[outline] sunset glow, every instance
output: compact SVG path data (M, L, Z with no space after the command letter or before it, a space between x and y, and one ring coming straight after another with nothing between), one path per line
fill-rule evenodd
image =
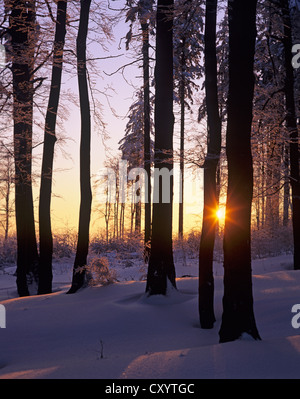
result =
M221 207L217 209L216 213L217 219L218 217L219 222L224 222L225 220L225 207Z

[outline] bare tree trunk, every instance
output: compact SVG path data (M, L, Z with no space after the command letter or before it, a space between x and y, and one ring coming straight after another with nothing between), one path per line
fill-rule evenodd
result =
M145 184L145 217L144 215L145 227L144 240L145 244L150 240L151 236L151 156L150 123L150 98L149 63L149 25L147 22L141 21L141 25L143 36L143 45L142 49L143 59L143 80L144 84L143 88L144 106L144 168L146 172L147 178Z
M290 193L290 185L288 177L289 171L289 151L287 145L284 145L284 150L283 148L284 156L284 184L284 188L283 209L283 226L287 226L289 221L289 213Z
M32 74L34 61L34 53L33 48L34 44L30 40L32 33L35 28L35 2L22 0L20 1L11 1L11 8L9 32L11 36L12 56L13 94L14 142L15 166L15 202L16 218L17 240L17 283L18 293L21 297L29 295L27 280L28 276L37 282L37 273L38 257L34 218L33 196L32 191L32 134L33 112L33 78Z
M213 257L216 228L218 220L216 212L218 207L217 178L217 169L219 161L221 149L221 119L219 113L218 99L217 76L216 37L217 0L207 0L206 5L205 44L205 79L206 97L208 126L207 149L207 154L204 166L204 202L202 232L201 236L199 254L199 309L200 323L202 328L212 328L215 321L213 305L214 290L213 267Z
M171 172L173 169L173 129L174 125L173 106L173 20L172 16L173 10L173 0L158 0L157 12L156 56L155 77L156 92L155 101L155 167L159 169L166 168ZM162 200L162 177L157 174L158 184L154 186L159 188L159 201L153 204L152 235L151 242L151 252L149 261L146 291L149 295L161 294L166 295L168 282L174 287L176 287L175 274L172 246L172 223L173 177L171 177L169 202L164 203Z
M52 265L53 243L51 224L51 202L54 149L56 138L55 131L60 92L63 60L63 52L66 30L66 18L67 0L62 0L57 2L57 12L52 72L51 85L48 105L45 124L43 156L42 164L39 209L39 226L40 248L39 271L39 281L38 294L52 293Z
M85 281L85 271L84 267L86 266L89 246L89 232L92 198L90 175L90 157L91 135L90 109L88 89L86 65L86 45L88 30L89 15L91 0L81 0L80 19L77 40L77 61L78 79L80 103L81 119L81 132L80 155L80 188L81 198L79 218L79 225L77 247L73 270L73 276L72 285L68 293L73 293L83 286Z
M221 342L232 341L239 338L244 332L256 339L260 339L255 320L253 308L252 280L251 271L251 207L253 191L253 170L251 148L252 104L253 100L254 82L253 68L256 32L256 8L257 0L249 0L246 8L244 3L238 0L228 0L229 30L229 81L228 104L228 118L226 142L226 147L228 166L228 181L225 228L224 233L224 290L222 323L219 333Z
M182 41L181 66L181 71L180 94L180 175L181 179L180 190L179 199L180 197L179 206L179 216L178 235L179 239L183 239L183 229L184 207L184 144L185 122L185 65L186 61L185 56L185 39L183 36Z

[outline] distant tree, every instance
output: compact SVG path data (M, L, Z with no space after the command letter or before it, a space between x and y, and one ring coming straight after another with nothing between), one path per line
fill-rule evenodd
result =
M232 341L239 338L244 332L256 339L260 339L255 320L253 308L252 280L251 271L251 207L253 191L253 169L251 151L251 140L252 108L254 85L254 76L253 69L256 33L256 0L248 0L246 5L238 0L228 0L229 35L229 69L228 118L226 140L226 149L228 165L228 179L226 215L224 234L224 290L222 324L219 332L220 342Z
M155 133L154 166L158 169L166 168L170 175L171 183L170 181L169 200L164 202L162 196L162 176L156 174L154 177L154 194L156 196L155 189L159 189L158 201L153 203L151 250L148 269L146 291L150 295L154 295L159 294L166 295L168 284L176 288L175 270L172 247L172 213L173 179L171 175L173 168L173 130L174 126L173 103L173 9L174 4L172 0L159 0L157 5L156 28L156 54L155 77L155 114L154 119Z
M92 195L91 189L90 162L91 130L90 104L89 99L87 74L86 63L86 46L88 30L89 15L91 0L81 0L79 27L77 39L77 64L81 123L80 163L80 189L81 197L79 217L78 239L75 259L73 269L73 274L72 285L68 292L70 294L75 292L84 285L85 279L85 267L87 264L87 260L89 245L89 231L91 211Z
M254 199L256 222L257 229L264 229L271 237L280 225L280 191L282 178L286 171L284 155L286 144L286 130L283 125L284 119L284 78L282 64L282 42L278 39L282 34L278 16L270 2L266 1L258 5L257 20L257 36L255 58L255 76L254 115L252 129L252 149L254 172Z
M119 148L122 152L122 158L128 161L129 169L138 168L142 168L145 164L144 159L145 153L144 149L145 131L144 127L145 123L144 112L145 112L144 99L144 91L143 88L137 93L137 99L130 107L128 117L128 121L126 125L124 137L119 141ZM137 175L134 182L132 182L133 189L138 186L137 192L133 194L132 212L133 218L135 215L135 231L140 231L141 226L141 193L145 201L145 213L147 203L150 199L147 190L149 190L148 180L150 179L151 173L148 174L147 169L143 168L146 171L145 181L140 180L144 176ZM153 157L153 141L150 136L150 164ZM153 123L150 117L150 123L149 127L151 132L153 128ZM144 187L144 192L142 194L140 189L140 188Z
M174 97L180 108L180 138L179 161L181 179L179 197L178 237L182 239L183 235L184 219L184 176L185 156L186 110L190 110L193 103L194 93L199 87L197 82L203 75L203 69L201 59L203 52L203 19L202 0L193 1L189 0L176 0L174 12L174 46Z
M52 265L53 243L51 224L51 203L52 179L54 152L54 147L56 140L56 122L60 95L63 60L63 52L66 30L67 4L67 0L59 0L57 4L56 29L55 33L53 55L53 61L51 83L48 105L45 124L44 142L39 204L39 241L40 245L39 272L39 282L38 293L43 294L52 292Z
M12 0L7 3L7 6L10 11L8 33L10 37L11 51L11 68L13 80L13 103L14 137L15 177L15 203L16 219L17 241L17 289L20 296L29 296L28 281L37 281L38 254L34 218L32 184L32 135L33 113L34 73L34 57L36 30L35 1L16 0ZM26 280L28 276L30 280Z
M125 202L120 203L120 186L119 163L121 159L119 156L114 156L105 160L105 167L109 170L113 172L114 179L110 180L108 172L104 177L104 181L97 182L101 184L105 183L105 193L104 191L105 199L104 210L100 212L104 215L106 234L106 243L108 244L109 240L109 236L111 216L113 216L113 233L112 237L117 238L122 237L122 218L123 204L125 208Z
M124 137L119 141L119 148L122 152L122 159L127 160L128 162L129 169L136 168L142 168L144 164L144 109L143 92L139 91L137 94L137 101L134 102L130 108ZM131 233L133 229L133 221L135 215L135 231L140 231L141 227L141 200L136 198L141 195L140 190L137 193L133 192L132 199ZM140 179L139 175L135 177L136 181Z
M292 65L292 56L291 52L292 44L292 30L289 1L287 0L280 0L283 28L283 42L285 66L285 87L286 121L286 125L289 135L290 171L290 176L292 199L292 217L293 233L294 255L294 270L300 270L300 183L299 160L299 136L297 122L295 103L294 72Z
M9 233L10 225L10 221L13 211L13 204L11 199L14 183L14 164L13 155L10 150L7 146L2 144L1 149L1 158L2 160L0 168L0 191L2 202L0 212L4 217L0 221L1 224L4 230L4 239L7 240Z
M207 153L204 164L204 198L203 219L201 236L199 254L199 309L200 323L202 328L212 328L215 320L213 304L214 294L213 263L213 259L215 236L218 219L216 214L218 207L217 172L221 150L221 118L219 112L218 96L216 38L217 0L207 0L206 5L205 44L205 81L207 124Z
M155 1L151 0L127 0L127 5L129 8L126 15L126 22L130 22L130 29L126 36L127 40L126 43L127 49L132 38L132 27L134 22L138 19L142 31L142 35L143 85L143 113L144 155L144 168L148 177L147 181L145 183L145 215L144 217L145 223L144 242L146 243L150 240L151 234L151 163L151 116L150 71L150 64L149 47L150 49L149 37L150 33L153 29L155 22L153 6Z

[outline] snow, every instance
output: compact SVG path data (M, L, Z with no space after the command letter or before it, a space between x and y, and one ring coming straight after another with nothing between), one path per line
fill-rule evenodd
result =
M71 262L61 262L54 265L54 290L53 294L21 298L17 297L14 273L15 267L0 268L0 302L6 308L6 328L0 328L0 379L7 379L154 379L281 379L300 379L300 329L293 328L291 321L295 314L291 311L294 304L300 303L300 272L292 270L292 255L282 255L277 257L253 260L253 290L256 321L262 341L255 341L246 335L237 341L220 344L218 334L222 313L223 277L222 265L216 262L214 266L215 282L215 309L217 321L213 330L204 330L199 327L197 301L197 259L189 259L183 264L178 257L176 265L178 291L170 289L167 296L157 296L149 298L145 297L145 280L139 281L145 272L137 259L131 261L130 267L121 261L115 266L119 282L109 285L88 287L72 295L66 295L71 279Z

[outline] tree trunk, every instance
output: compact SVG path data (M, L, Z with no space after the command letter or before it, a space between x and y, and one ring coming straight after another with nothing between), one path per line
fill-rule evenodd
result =
M239 338L244 332L256 339L260 339L255 320L253 308L251 265L251 207L253 191L253 171L251 145L252 106L254 86L253 68L256 32L256 6L257 0L249 0L246 8L244 3L238 0L228 0L229 26L229 81L228 104L228 118L226 142L226 149L228 165L228 181L225 228L224 233L224 290L222 323L219 333L221 342L232 341Z
M143 45L142 49L143 59L143 80L144 84L143 88L144 106L144 168L146 172L147 178L145 184L145 214L144 218L145 222L145 228L144 239L145 245L150 240L151 236L151 156L150 123L150 92L149 69L149 23L141 21L141 25L143 36Z
M288 176L289 174L289 150L287 145L285 144L283 149L284 155L283 154L284 160L284 188L283 209L283 226L287 226L289 221L289 214L290 194L290 185Z
M54 152L54 148L56 140L55 131L61 84L63 57L63 52L66 30L66 16L67 0L62 0L57 2L57 13L52 72L51 85L48 105L45 123L44 142L41 178L39 206L39 229L40 247L39 270L39 281L38 294L52 293L52 266L53 244L51 225L51 205L52 179Z
M213 301L214 293L213 264L213 257L216 227L218 221L216 213L218 206L218 199L216 179L217 179L217 169L219 161L221 148L221 121L219 113L217 79L216 33L217 0L206 1L205 43L205 83L208 127L207 150L207 154L204 166L204 202L202 232L200 241L199 258L199 309L200 323L202 328L212 328L215 320Z
M14 138L15 170L15 203L16 219L17 241L17 287L19 296L25 296L29 295L28 282L28 276L32 281L37 279L37 271L38 257L34 218L34 213L32 189L32 134L33 112L33 78L32 74L34 61L34 53L33 48L34 44L30 39L31 34L35 28L35 2L23 1L11 1L11 8L9 32L11 36L12 56L13 98Z
M83 286L85 281L85 267L87 263L88 250L89 246L89 230L92 198L90 176L90 157L91 135L90 109L88 89L86 65L86 45L88 29L89 15L91 0L81 0L80 19L77 40L77 61L78 79L80 103L81 121L80 165L80 188L81 198L79 218L79 225L77 247L73 270L73 276L72 285L68 293L73 293Z
M181 179L179 199L179 217L178 234L178 238L181 239L183 238L183 234L184 202L184 143L185 121L185 65L186 61L185 56L185 39L183 36L182 41L181 66L181 71L180 94L180 175Z
M141 193L141 191L140 186L134 193L135 211L135 231L136 233L140 233L141 231L141 201L139 198L137 201L137 197L140 197ZM136 187L136 183L139 181L140 177L141 176L137 175L136 178L134 186Z
M173 107L173 20L172 16L173 10L173 0L159 0L157 10L156 56L155 77L156 92L155 101L155 168L159 169L164 168L171 172L173 169L173 128L174 124ZM176 287L175 274L172 246L172 208L173 186L173 177L171 177L169 202L163 202L162 195L162 177L156 174L154 179L158 179L158 184L154 184L154 189L159 188L159 199L157 203L153 203L152 236L151 241L151 251L148 270L146 292L150 295L159 294L166 295L168 286L168 282L174 287Z
M290 143L289 147L290 157L290 178L292 198L292 219L293 233L294 255L294 270L300 270L300 186L299 163L299 142L296 113L295 111L294 82L294 73L291 61L292 57L291 51L292 45L291 18L290 19L289 0L281 0L282 17L283 21L284 33L283 46L284 44L285 68L286 75L285 82L286 120L286 124L289 134Z

